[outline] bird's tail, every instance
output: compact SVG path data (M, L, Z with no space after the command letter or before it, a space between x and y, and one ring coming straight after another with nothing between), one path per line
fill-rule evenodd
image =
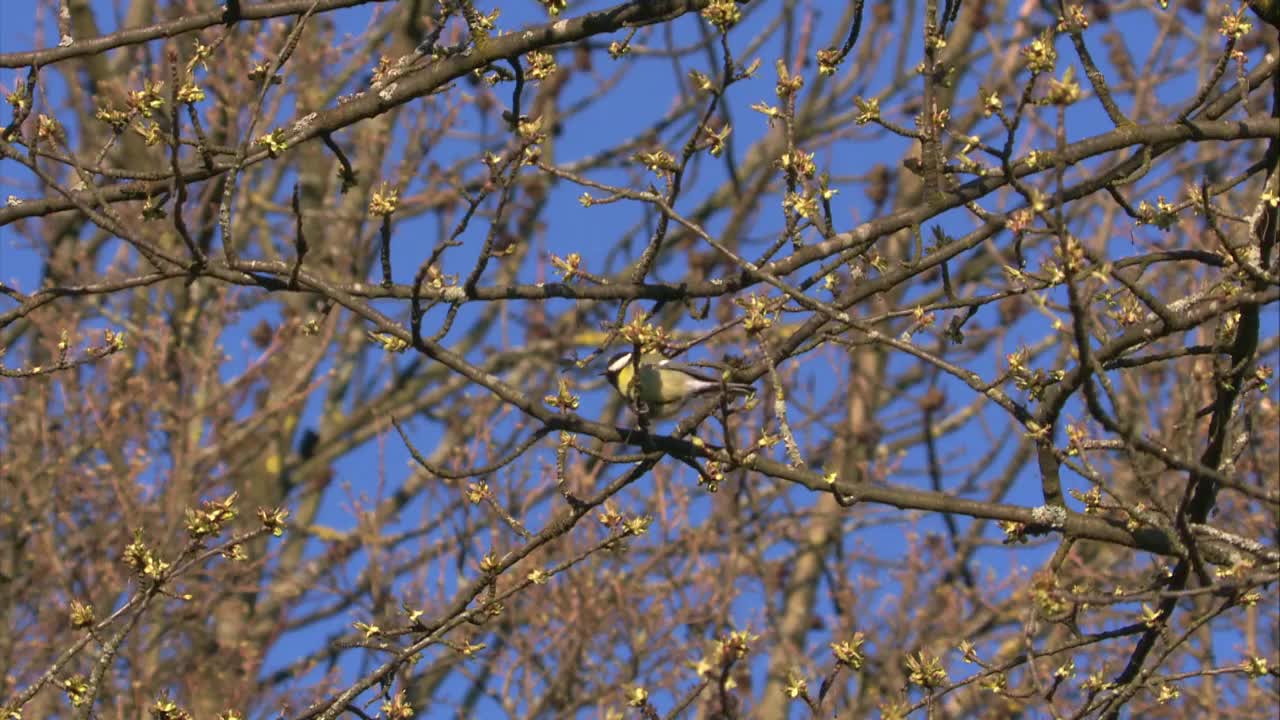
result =
M756 390L754 386L743 383L716 383L707 385L698 391L699 395L710 395L724 392L733 396L747 397L755 394Z

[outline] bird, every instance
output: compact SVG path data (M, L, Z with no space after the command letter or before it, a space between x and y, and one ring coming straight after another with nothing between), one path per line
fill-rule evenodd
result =
M674 362L656 353L643 354L637 359L633 352L622 352L611 357L603 374L618 393L630 402L639 414L652 418L667 418L677 414L691 398L712 396L722 392L730 396L748 397L755 393L754 387L744 383L728 382L709 373L702 367Z

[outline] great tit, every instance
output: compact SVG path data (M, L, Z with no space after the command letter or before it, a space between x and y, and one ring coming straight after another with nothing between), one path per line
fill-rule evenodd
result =
M644 354L636 363L631 352L623 352L612 357L603 373L616 391L630 402L634 402L637 410L651 418L665 418L676 414L691 398L712 396L722 391L732 396L748 396L754 393L754 388L749 384L725 382L699 367L673 362L658 354Z

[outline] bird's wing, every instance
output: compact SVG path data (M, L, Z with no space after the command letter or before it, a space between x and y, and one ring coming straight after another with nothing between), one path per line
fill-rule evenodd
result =
M678 371L683 372L699 380L718 385L722 382L719 374L715 373L713 368L702 364L695 364L683 363L670 360L665 360L658 364L666 368Z

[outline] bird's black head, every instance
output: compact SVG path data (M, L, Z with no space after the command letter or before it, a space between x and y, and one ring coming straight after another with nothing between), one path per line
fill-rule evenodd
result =
M625 367L632 362L632 352L623 352L614 355L609 360L605 369L602 373L615 388L619 388L618 379L620 374Z

